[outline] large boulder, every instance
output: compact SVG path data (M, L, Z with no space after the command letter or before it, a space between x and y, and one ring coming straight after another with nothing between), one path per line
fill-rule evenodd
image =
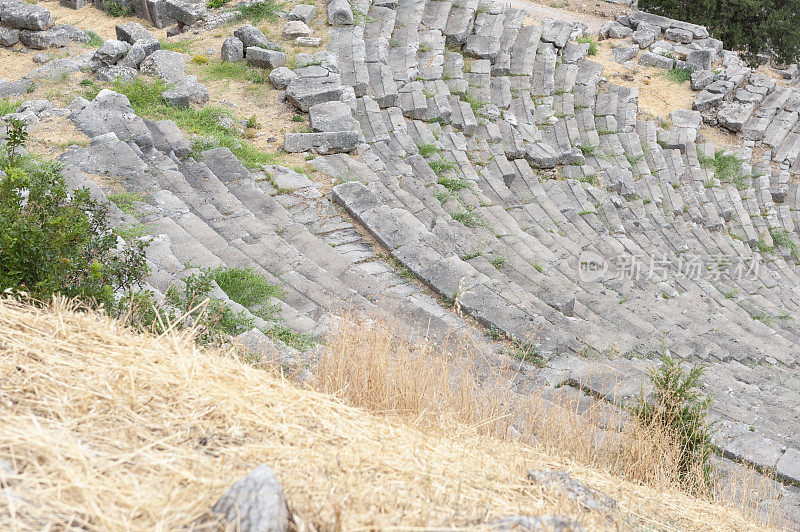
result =
M95 52L90 61L90 66L93 71L116 64L119 60L123 58L130 48L130 44L116 39L109 39L102 44Z
M312 151L319 154L326 154L350 152L357 146L360 140L358 132L354 131L338 131L334 132L300 133L293 133L285 135L284 149L287 153Z
M230 36L226 38L221 47L221 61L234 62L241 60L244 56L244 46L242 41L238 38L234 36Z
M185 80L186 76L185 71L185 64L183 54L174 51L162 50L157 50L142 61L139 68L141 73L159 78L171 84L179 83Z
M144 49L147 56L161 48L160 42L147 30L140 24L136 22L129 22L125 24L118 24L115 28L117 39L128 43L132 45L140 43Z
M234 37L238 38L242 43L246 53L247 48L252 47L256 47L268 50L282 51L282 49L278 44L271 41L257 28L251 25L245 25L238 28L234 31Z
M243 532L285 532L288 528L289 513L284 493L271 468L266 465L260 465L249 474L236 482L212 507L212 511L223 515L228 522L234 525L236 530Z
M286 54L282 52L273 50L269 50L253 46L246 48L246 54L247 62L253 66L269 69L280 67L286 65Z
M38 31L24 30L20 31L19 38L22 43L29 48L36 49L45 49L53 47L62 48L67 46L69 41L69 34L63 30L51 28L43 31Z
M310 107L316 104L332 101L336 101L340 100L343 90L340 80L330 81L326 78L301 78L291 82L286 90L286 97L289 102L302 111L307 112Z
M0 2L0 21L4 26L21 30L42 31L48 29L53 25L54 21L49 11L40 5L20 2L10 2Z

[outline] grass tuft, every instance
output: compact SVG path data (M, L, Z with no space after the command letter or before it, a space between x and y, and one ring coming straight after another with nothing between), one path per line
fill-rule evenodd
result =
M692 72L690 69L684 68L673 68L664 74L671 83L677 84L681 84L690 81Z
M593 56L597 54L598 48L597 44L595 40L588 36L584 36L577 39L578 43L584 44L589 43L589 48L587 54L589 56Z

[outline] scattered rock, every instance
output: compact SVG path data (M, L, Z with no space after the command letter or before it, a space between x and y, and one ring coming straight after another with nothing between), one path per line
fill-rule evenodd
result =
M260 48L255 46L251 46L246 49L245 55L249 64L258 67L269 69L280 67L286 65L286 54L282 52Z
M49 61L50 60L50 56L48 54L44 53L36 53L33 58L33 62L39 64L43 64Z
M93 71L116 64L128 51L130 47L129 43L114 39L109 39L102 44L95 52L90 61L90 66Z
M120 65L111 65L113 66L103 67L97 70L95 77L100 81L109 82L113 82L118 80L123 83L134 81L137 78L138 74L137 70L133 67Z
M583 483L572 478L566 472L558 471L533 470L528 473L528 479L532 481L557 491L571 500L579 504L589 510L605 513L609 513L615 510L617 505L615 500L607 495Z
M223 515L227 521L243 532L285 532L288 528L289 514L283 490L270 467L266 465L260 465L245 477L237 481L215 504L212 508L213 512Z
M300 46L317 47L321 46L322 42L322 39L318 37L297 37L294 41L296 45Z
M297 74L296 74L287 67L277 67L269 75L269 79L275 88L281 90L285 89L291 82L298 78Z
M354 131L340 131L336 132L300 133L285 134L284 150L290 153L312 151L318 154L325 154L351 152L356 147L359 142L359 134Z
M619 63L624 63L634 58L638 54L640 50L639 46L635 45L631 45L627 46L620 46L613 49L612 53L615 59Z
M691 74L690 83L691 89L696 91L701 90L708 86L708 85L714 81L715 77L714 73L709 70L696 70Z
M311 23L315 15L315 6L311 4L297 4L287 16L287 20L292 21L301 21L308 25Z
M559 516L511 516L490 523L491 530L521 532L583 532L585 529L575 520L567 517Z
M615 39L621 39L629 36L633 33L631 29L616 22L613 22L608 28L606 34L608 38Z
M140 65L140 73L160 78L171 84L182 82L186 78L185 70L185 66L183 54L174 51L162 50L157 50L142 61Z
M234 31L234 37L238 38L243 44L245 55L248 47L256 47L267 50L282 51L281 47L277 44L271 41L258 29L251 25L245 25L238 28Z
M65 30L52 28L44 31L39 31L21 30L19 36L19 40L26 46L33 49L62 48L67 46L69 41L69 35Z
M350 4L347 0L331 0L328 4L327 8L329 25L338 26L352 25L354 21L353 13Z
M687 68L693 71L708 71L711 67L714 56L714 52L709 49L702 49L700 50L693 50L686 55L686 68Z
M160 42L148 31L140 24L136 22L129 22L125 24L116 25L115 29L116 35L118 40L126 42L132 45L140 42L145 51L145 55L149 55L157 50L161 47Z
M305 22L294 20L286 23L283 29L282 33L283 39L290 40L300 37L307 37L311 35L312 31Z
M19 40L20 30L16 29L8 28L0 26L0 46L10 47L16 44Z
M140 41L134 43L126 54L118 63L119 66L135 69L138 69L142 62L147 56L148 54L143 43Z
M354 130L357 123L353 117L352 109L346 104L340 101L331 101L314 105L309 108L310 122L313 130L319 132L329 132Z
M674 59L655 53L648 51L646 51L641 54L637 64L644 66L649 66L659 68L666 70L671 70L674 66Z
M244 58L244 46L241 40L234 36L229 36L224 41L221 48L221 60L228 62L235 62Z
M339 101L342 94L342 86L340 82L328 81L324 78L300 78L290 83L286 90L286 99L299 109L305 112L313 105L330 101Z
M40 32L49 28L55 23L48 10L39 5L20 2L7 1L5 2L0 2L0 19L4 25L13 29L28 30L36 32Z

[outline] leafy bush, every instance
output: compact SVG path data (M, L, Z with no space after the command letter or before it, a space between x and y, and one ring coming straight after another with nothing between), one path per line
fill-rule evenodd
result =
M118 237L108 224L105 207L92 199L87 189L71 191L66 184L57 164L36 162L31 157L15 155L15 151L24 141L24 128L18 126L16 138L12 129L6 137L7 147L0 155L0 167L3 171L0 181L0 290L23 291L38 299L47 299L56 293L79 298L88 304L109 310L115 307L115 294L132 289L147 272L144 254L146 243L140 241L118 248Z
M16 112L20 106L23 101L12 101L8 99L4 98L0 98L0 117L4 116L8 114Z
M679 84L684 83L690 81L692 70L685 68L673 68L665 73L666 77L671 83L675 83Z
M709 458L713 451L711 440L713 425L706 422L706 416L711 399L698 390L701 378L705 371L705 366L695 366L687 372L680 361L675 361L664 353L661 358L661 366L648 372L650 379L654 386L655 399L652 403L644 397L640 397L634 409L634 414L645 427L659 427L672 436L680 453L678 463L679 478L685 489L694 492L702 491L713 486L712 472Z
M587 43L589 44L589 48L587 54L589 56L593 56L597 54L598 49L596 41L592 38L588 36L577 38L577 42L582 44Z
M800 0L751 0L744 2L737 0L698 0L691 2L680 0L640 0L638 6L642 10L697 24L706 26L713 37L723 41L726 49L734 49L743 51L750 62L754 65L758 54L766 54L787 64L796 62L800 56Z
M132 16L134 12L130 5L125 4L111 0L104 0L103 5L104 11L108 14L113 17L123 17Z
M723 150L717 150L713 158L704 156L698 151L698 161L703 168L714 168L715 177L723 183L729 183L739 190L748 188L747 178L742 174L742 161L733 154L729 153L726 154Z
M278 13L283 9L284 3L273 0L264 0L264 1L235 8L240 12L239 18L249 20L254 23L258 23L265 20L269 21L273 21L277 20Z
M284 293L280 286L272 284L264 277L258 274L251 268L221 268L213 271L214 279L220 287L228 296L232 300L248 309L255 315L265 320L273 319L276 309L268 303L270 298L282 298Z
M230 0L208 0L206 4L206 6L210 9L214 9L222 7L226 5L229 1Z

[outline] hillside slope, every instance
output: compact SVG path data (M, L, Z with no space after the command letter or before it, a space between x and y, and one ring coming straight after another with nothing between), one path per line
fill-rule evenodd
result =
M761 528L732 510L690 497L678 491L663 491L621 480L606 473L522 444L481 436L476 428L443 419L440 423L411 424L396 417L382 417L346 405L332 396L301 388L269 371L248 366L227 353L201 351L187 337L169 336L158 338L134 333L96 314L75 312L62 302L44 309L3 298L0 309L0 529L167 530L182 528L208 517L207 510L232 482L262 462L271 465L284 487L297 530L395 529L401 527L485 527L499 519L516 515L567 515L588 529L630 529L745 530ZM527 480L529 470L561 471L616 500L616 509L607 514L585 510L561 492Z

